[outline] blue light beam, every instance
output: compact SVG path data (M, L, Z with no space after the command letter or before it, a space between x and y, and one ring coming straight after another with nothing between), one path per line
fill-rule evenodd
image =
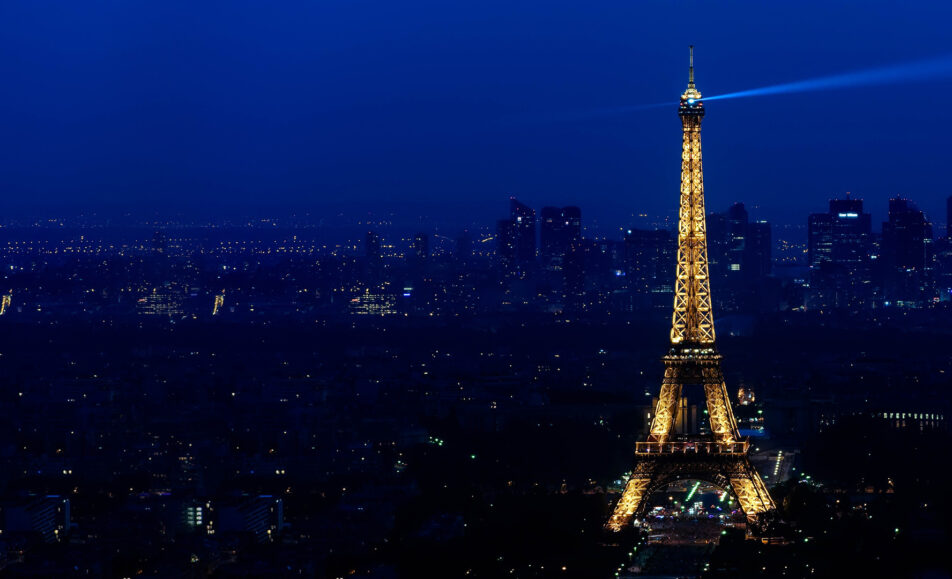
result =
M824 77L705 97L701 100L708 101L818 91L870 86L876 86L909 82L920 82L952 77L952 54L940 58Z

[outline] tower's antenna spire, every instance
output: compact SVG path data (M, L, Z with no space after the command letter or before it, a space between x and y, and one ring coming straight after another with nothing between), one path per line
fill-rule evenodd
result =
M689 88L695 88L694 81L694 73L693 54L694 46L690 44L689 51L690 56L689 59L689 85L688 83Z

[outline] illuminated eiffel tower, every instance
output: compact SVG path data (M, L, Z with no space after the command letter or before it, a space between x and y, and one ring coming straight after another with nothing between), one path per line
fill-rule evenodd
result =
M694 86L693 46L691 46L688 89L681 95L679 113L683 129L677 268L670 352L663 358L665 369L660 395L652 417L648 441L635 443L636 465L606 527L613 531L620 531L643 509L648 495L679 479L700 479L733 491L750 523L755 526L776 508L760 476L750 463L748 441L740 437L724 381L720 356L716 350L709 276L701 154L700 127L704 112L701 94ZM704 386L711 435L689 437L673 435L674 425L680 420L682 389L686 385Z

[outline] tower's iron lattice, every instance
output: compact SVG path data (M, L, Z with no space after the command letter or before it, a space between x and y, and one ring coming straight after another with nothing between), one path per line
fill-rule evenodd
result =
M761 478L749 461L749 443L740 437L726 388L721 367L721 358L716 349L709 276L701 152L700 127L704 112L702 98L694 83L693 52L692 46L688 88L681 96L679 113L683 130L676 284L669 353L663 358L665 369L660 395L651 421L648 441L636 443L636 465L606 527L614 532L623 529L633 517L644 509L646 496L678 479L702 479L733 491L750 523L754 524L776 508ZM672 432L678 420L683 385L702 385L704 390L711 433L710 437L675 437Z

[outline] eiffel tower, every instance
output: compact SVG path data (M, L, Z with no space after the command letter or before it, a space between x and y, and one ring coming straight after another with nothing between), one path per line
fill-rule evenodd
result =
M687 90L681 95L679 113L683 129L677 268L674 307L670 337L671 349L663 359L665 370L659 398L653 414L647 441L635 443L636 464L623 493L606 525L607 530L618 531L626 527L634 516L644 509L647 496L678 479L700 479L733 491L753 528L777 510L761 478L749 460L749 441L740 437L724 381L721 365L721 357L716 349L709 276L701 154L700 127L704 112L702 97L694 84L693 45L690 50L689 80ZM707 436L677 436L672 432L680 417L682 388L686 385L700 385L704 388L711 434Z

